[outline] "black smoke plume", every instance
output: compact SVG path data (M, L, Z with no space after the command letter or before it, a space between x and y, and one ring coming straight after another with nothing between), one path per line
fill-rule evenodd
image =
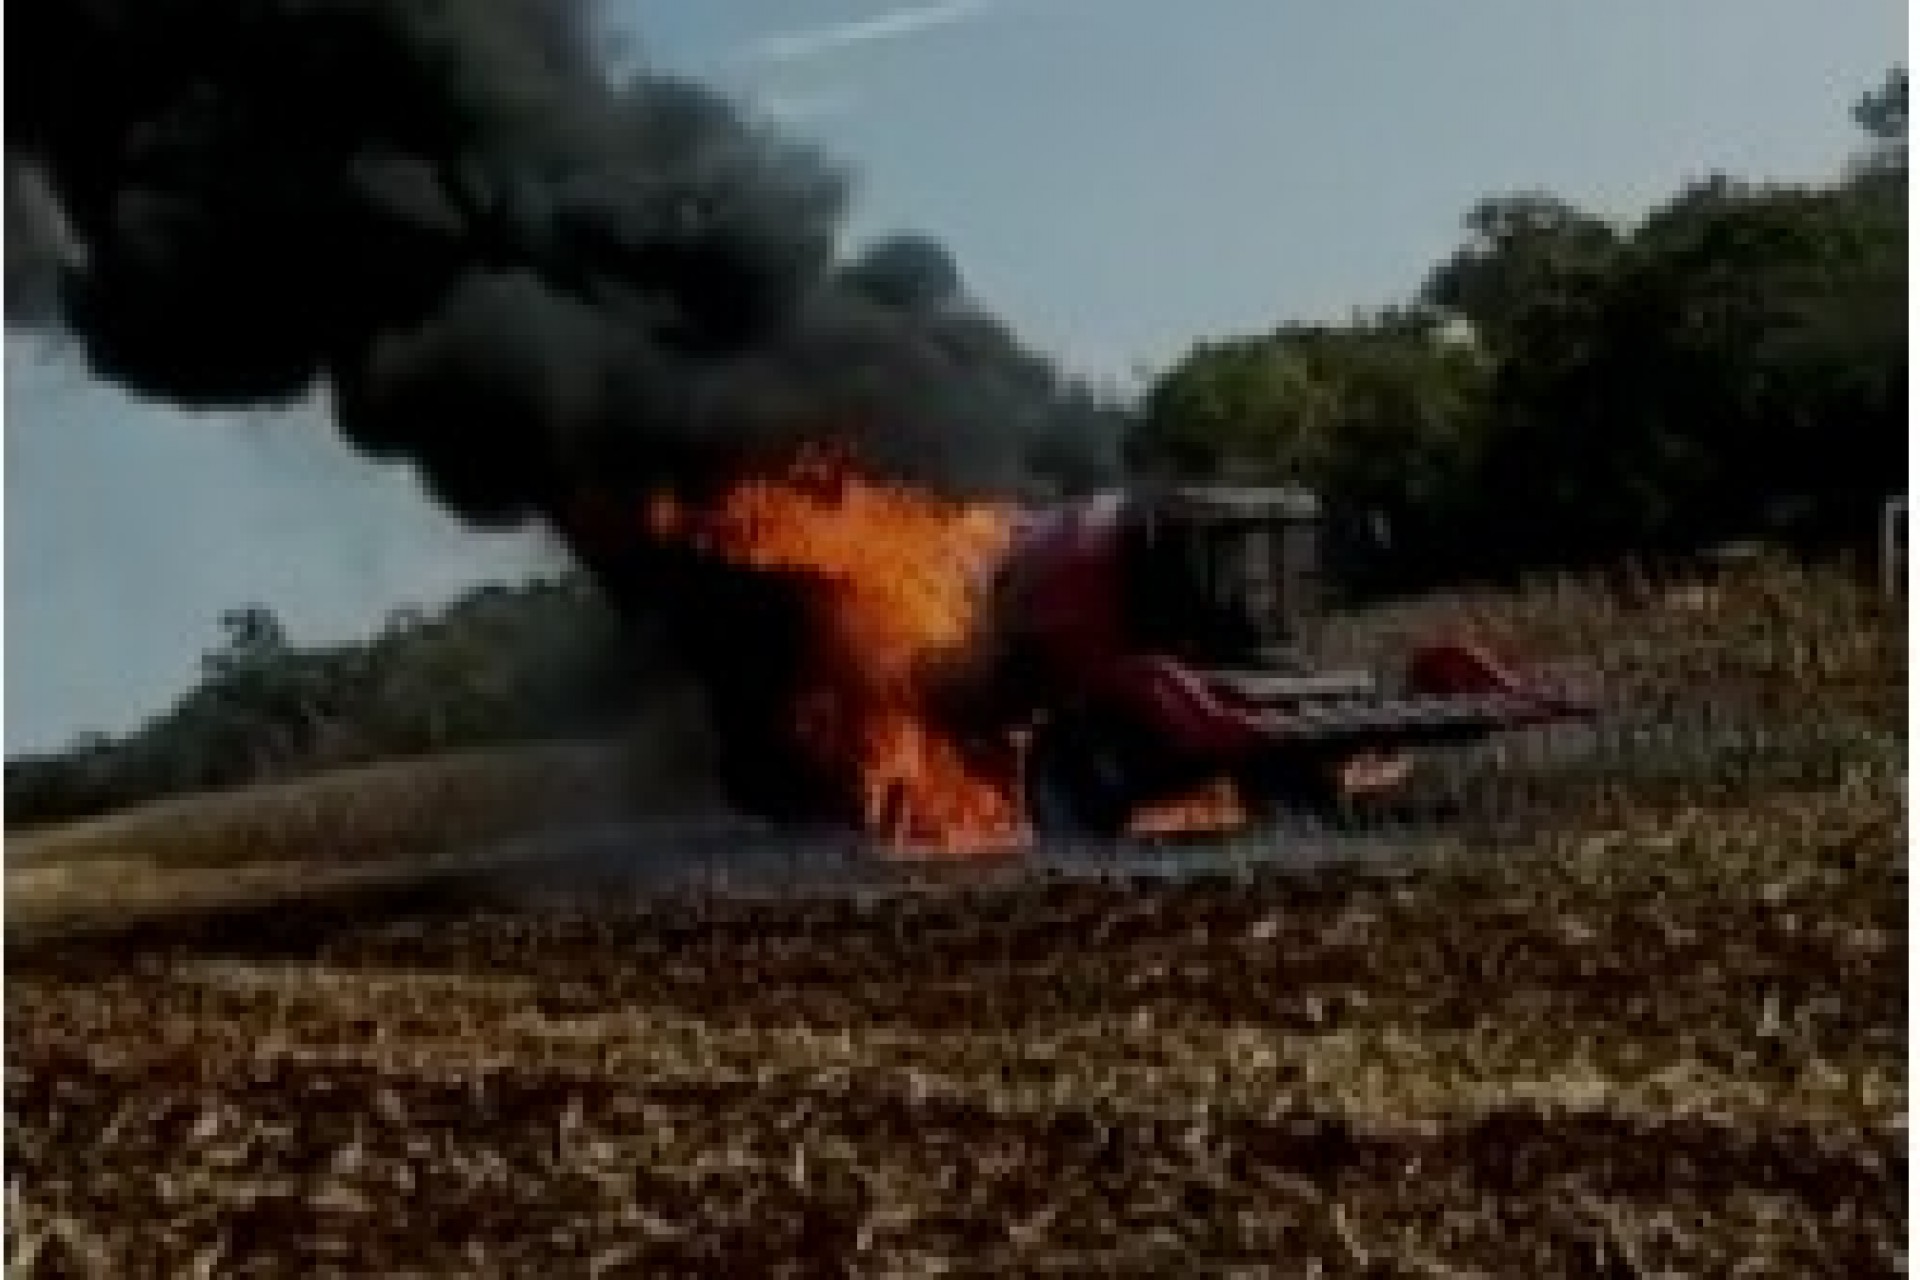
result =
M839 252L848 182L827 160L702 87L660 74L612 75L597 52L592 8L565 0L36 0L11 14L7 132L10 208L28 207L37 222L9 244L9 318L58 313L101 376L194 407L276 402L327 388L342 432L372 455L412 459L437 497L473 521L502 522L559 511L584 482L615 493L693 479L803 439L835 437L892 477L942 488L1032 490L1099 478L1116 456L1110 418L968 299L952 260L936 242L902 237L845 262Z
M411 460L437 499L477 524L547 519L622 601L640 612L676 613L728 719L765 717L785 674L734 660L743 637L778 648L781 603L660 552L598 542L582 510L619 508L658 488L701 488L807 441L835 440L883 476L945 491L1041 493L1105 480L1119 458L1115 413L1022 346L968 296L956 265L936 241L902 236L847 258L840 240L849 182L830 162L703 87L657 73L613 75L598 54L593 9L569 0L28 0L11 13L7 100L8 322L68 329L99 376L196 408L279 403L324 390L343 435L372 456Z

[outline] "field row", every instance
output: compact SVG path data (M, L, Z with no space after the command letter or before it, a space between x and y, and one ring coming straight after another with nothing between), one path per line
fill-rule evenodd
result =
M1743 812L1681 806L1546 841L1528 856L1461 858L1406 875L1353 870L1139 889L1074 883L888 898L757 902L699 897L560 908L214 924L150 936L136 953L79 942L20 950L8 989L15 1245L24 1273L279 1275L504 1273L757 1274L1321 1274L1898 1274L1904 1230L1904 873L1898 780L1868 771L1827 789L1780 794Z

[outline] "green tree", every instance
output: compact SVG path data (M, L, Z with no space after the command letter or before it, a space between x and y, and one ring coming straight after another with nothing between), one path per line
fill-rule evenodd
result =
M1897 66L1890 70L1881 85L1863 95L1853 109L1853 119L1869 136L1870 148L1862 163L1868 172L1905 171L1908 123L1908 76L1905 66Z
M1551 335L1575 332L1591 322L1596 293L1613 269L1623 242L1613 226L1555 197L1538 193L1520 193L1481 200L1464 220L1471 239L1431 272L1420 294L1425 305L1469 323L1480 341L1496 354L1537 358L1545 353L1534 349L1544 327Z
M1477 462L1491 367L1479 345L1423 310L1408 309L1359 318L1350 326L1293 326L1263 337L1199 345L1153 387L1136 449L1144 465L1177 473L1304 484L1322 493L1335 514L1335 525L1392 533L1393 563L1403 575L1431 570L1457 550L1462 500Z
M1299 348L1278 335L1200 344L1152 388L1147 400L1146 425L1135 445L1140 458L1149 465L1162 464L1188 474L1219 475L1228 472L1270 480L1313 484L1325 474L1331 427L1338 413L1337 391L1322 379Z

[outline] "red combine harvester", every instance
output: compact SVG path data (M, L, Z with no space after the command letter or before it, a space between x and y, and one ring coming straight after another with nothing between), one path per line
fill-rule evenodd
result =
M1495 734L1595 715L1596 697L1540 670L1516 670L1473 643L1432 643L1415 649L1395 675L1317 667L1310 654L1321 606L1321 510L1314 494L1280 488L1185 488L1109 496L1027 515L992 584L995 645L987 683L965 682L972 712L1029 728L1023 783L1032 825L1040 835L1121 835L1141 807L1223 778L1233 780L1247 818L1336 811L1357 793L1391 790L1405 779L1411 747L1482 740Z

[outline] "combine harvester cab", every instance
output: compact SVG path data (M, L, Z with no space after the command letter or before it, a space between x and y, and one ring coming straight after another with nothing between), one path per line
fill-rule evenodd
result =
M1595 716L1596 690L1559 668L1518 668L1468 639L1417 646L1393 676L1317 665L1310 654L1320 612L1320 507L1313 494L1282 488L1200 488L1131 496L1109 495L1039 516L1026 526L1002 574L1001 606L1016 670L1034 714L1022 785L1038 834L1120 836L1143 806L1217 779L1232 779L1244 816L1264 820L1297 813L1325 816L1362 794L1389 792L1406 780L1414 748L1477 742L1512 731Z

